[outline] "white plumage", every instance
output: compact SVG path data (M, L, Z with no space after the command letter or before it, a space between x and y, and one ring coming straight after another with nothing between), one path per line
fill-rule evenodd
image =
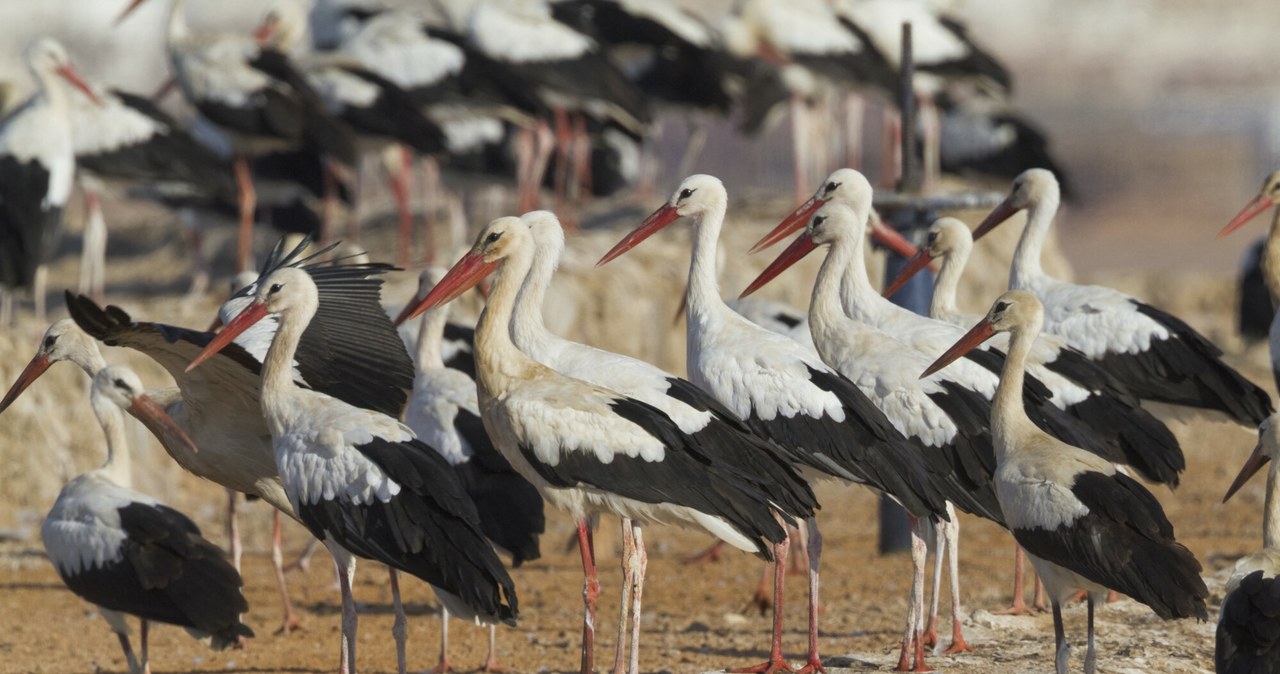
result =
M544 62L578 58L596 49L596 44L592 39L554 20L548 7L540 0L517 0L506 3L484 1L476 4L467 21L468 34L472 43L486 55L497 60L519 64Z
M388 11L379 13L342 40L341 51L405 89L429 86L460 73L465 63L465 57L461 48L445 41L431 38L423 31L420 21L411 14L401 11Z

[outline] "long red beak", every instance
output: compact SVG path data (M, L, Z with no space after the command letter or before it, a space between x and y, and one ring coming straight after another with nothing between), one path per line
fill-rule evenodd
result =
M403 310L395 322L397 326L431 308L451 301L462 295L496 270L501 265L501 260L486 262L480 253L470 252L463 256L420 302L412 303Z
M220 331L187 367L185 371L190 372L232 342L234 338L268 315L265 304L259 301L254 301L245 308Z
M133 0L129 4L114 21L114 25L117 26L140 5L146 0Z
M145 394L139 394L133 401L128 411L141 422L166 446L185 445L191 452L198 452L199 448L186 432L153 400Z
M1019 210L1012 207L1008 198L1007 198L988 214L988 215L972 233L973 239L976 241L1000 224L1012 217Z
M928 251L921 249L912 257L908 261L882 294L886 298L891 297L911 278L923 268L930 265L932 258Z
M745 297L754 292L813 251L816 247L810 235L806 232L795 240L740 294L740 298Z
M1275 203L1267 194L1260 194L1251 201L1224 227L1217 233L1217 238L1225 237L1248 222Z
M681 217L676 207L667 204L659 208L649 216L637 227L622 239L597 262L596 267L604 265L623 254L657 232Z
M55 71L58 75L62 77L86 95L95 105L102 106L102 101L92 89L70 65L63 65L58 67Z
M253 37L256 43L261 45L267 42L272 36L279 23L279 18L273 11L262 22L253 33Z
M0 413L5 410L21 395L24 390L49 368L52 363L44 353L37 353L29 363L0 402Z
M812 216L828 200L812 197L798 207L771 231L763 237L750 249L749 253L753 254L774 245L791 234L804 226Z
M1239 489L1269 461L1269 457L1263 453L1262 442L1260 438L1255 448L1244 464L1239 473L1228 489L1223 498L1223 503L1230 499Z
M963 336L949 349L936 360L920 375L921 379L928 377L964 355L991 337L995 332L989 320L984 318Z
M877 217L872 216L870 220L870 232L873 240L887 247L904 258L912 258L918 254L919 249L894 228L889 226Z

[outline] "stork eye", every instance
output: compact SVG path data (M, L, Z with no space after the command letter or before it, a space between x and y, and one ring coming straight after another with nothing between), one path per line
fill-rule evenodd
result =
M818 215L814 217L812 222L814 226L819 226L823 224L829 217L825 215Z
M838 189L842 183L832 181L827 183L824 189L826 193L830 193Z
M491 232L484 240L485 244L490 244L496 242L501 238L502 234L501 232Z
M684 200L690 198L696 190L692 188L686 188L680 192L678 200Z
M116 378L113 383L116 387L121 389L127 392L132 392L129 386L122 378Z
M927 237L927 243L931 244L935 243L938 237L939 233L937 232L930 232Z
M283 288L283 284L280 283L276 283L271 286L269 290L269 294L274 294L279 292Z
M997 302L994 308L997 313L1005 311L1009 305L1007 302L1001 301Z
M57 335L49 335L44 339L43 346L44 349L49 349L53 347L57 340Z

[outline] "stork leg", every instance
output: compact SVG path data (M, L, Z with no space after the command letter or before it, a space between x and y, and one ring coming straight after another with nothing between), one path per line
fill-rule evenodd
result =
M301 628L301 623L293 608L288 592L284 570L282 544L282 514L277 508L273 513L271 561L283 604L284 616L282 625L276 633L287 635Z
M498 673L507 672L506 668L500 665L497 658L496 647L496 625L492 624L488 626L488 655L484 664L481 668L481 671L493 673Z
M940 142L941 128L938 110L931 95L926 93L917 93L918 115L922 130L923 152L923 186L926 191L931 190L936 184L940 174Z
M1015 542L1013 599L1010 605L1004 609L996 612L997 614L1010 615L1023 615L1030 612L1024 598L1024 553L1022 547Z
M849 92L844 95L844 121L846 141L845 146L845 163L848 167L861 170L863 155L862 142L862 131L865 108L865 102L862 96L855 92Z
M591 194L592 185L591 166L591 145L584 114L580 112L575 112L572 118L573 148L573 173L575 177L574 183L571 187L573 191L570 196L575 200L580 199L584 194L588 199Z
M440 654L436 666L430 671L434 674L443 674L453 670L447 654L448 650L449 636L449 613L447 607L441 604L441 627Z
M422 172L424 176L423 185L424 239L423 264L430 265L437 263L437 232L439 228L438 207L441 197L442 190L439 163L434 157L426 157L422 163Z
M946 544L949 569L948 568L952 605L952 619L953 627L952 642L942 653L952 655L973 650L965 641L962 634L961 619L962 612L961 608L958 569L959 520L955 515L953 510L949 510L952 520L943 529L946 533Z
M1054 624L1055 640L1055 668L1056 674L1067 674L1070 648L1066 641L1061 610L1059 602L1055 599L1051 604Z
M140 647L141 659L140 664L142 674L150 674L149 657L149 629L150 623L147 619L142 619L140 629Z
M706 562L717 562L721 560L723 547L726 543L722 540L718 540L701 552L681 560L685 564L698 564ZM683 310L679 313L683 316ZM685 175L683 173L678 175Z
M553 108L553 115L555 138L555 159L553 179L553 191L557 201L562 203L567 198L567 185L570 172L570 158L572 150L573 138L568 112L562 108Z
M516 165L515 170L517 205L521 211L530 210L532 205L536 202L536 198L530 198L531 187L530 183L534 169L535 153L535 137L533 128L526 126L517 133L514 145L514 149Z
M818 647L819 593L819 567L823 544L823 539L818 527L816 518L811 517L800 525L804 533L808 562L809 586L808 624L809 628L808 641L809 650L806 664L796 674L825 674L825 669L821 662Z
M48 265L43 263L36 266L33 284L33 295L36 320L42 324L46 322L46 300L48 269Z
M104 303L104 282L105 254L107 231L99 194L93 190L85 190L85 201L87 216L82 241L82 254L79 277L79 292L88 294L99 304Z
M407 669L406 654L407 630L407 622L400 593L398 579L398 570L388 567L394 617L392 633L396 649L398 674L405 674Z
M634 585L632 594L631 621L631 653L629 674L639 674L639 643L642 614L642 597L645 574L647 570L647 554L643 540L641 525L637 522L631 525L633 542L632 566L631 573Z
M1087 648L1084 666L1084 670L1085 674L1095 674L1096 666L1096 652L1094 622L1095 596L1094 593L1089 593L1087 597Z
M285 572L297 570L305 572L309 570L310 560L316 548L319 543L319 539L312 538L308 542L296 560L284 567Z
M754 608L762 616L769 612L773 605L773 599L770 595L770 569L777 564L776 558L772 564L766 564L762 569L762 573L760 579L746 608L746 612Z
M920 518L910 517L912 572L912 583L908 603L908 615L901 645L900 658L895 671L912 671L916 672L933 671L925 664L921 628L923 609L924 574L927 557L927 542L923 539Z
M193 209L183 208L178 213L178 219L182 226L187 244L192 266L192 280L187 292L188 297L196 297L204 294L208 288L209 278L208 262L204 250L203 226Z
M1042 579L1033 567L1033 571L1036 581L1035 590L1033 594L1032 608L1039 612L1043 612L1047 608L1045 590Z
M797 205L804 202L809 193L808 165L809 161L807 146L809 118L806 104L802 97L793 94L790 103L792 131L794 182L794 197Z
M593 535L587 517L578 521L578 539L584 574L583 597L584 602L583 625L583 637L581 655L581 674L593 674L593 666L596 608L599 591L599 584L594 553Z
M692 113L687 117L688 133L685 150L681 157L676 175L682 176L691 174L696 163L700 157L706 144L709 134L710 119L706 116L698 113Z
M934 559L932 590L928 618L922 637L923 646L934 647L939 643L936 625L940 599L939 597L945 550L946 526L947 522L939 522L935 524ZM948 501L948 514L954 522L955 516Z
M783 658L781 646L782 632L782 610L783 589L788 551L790 544L790 536L786 536L781 542L774 544L774 603L772 639L769 660L762 664L728 671L740 674L775 674L779 672L794 672L793 668Z
M621 561L622 577L615 657L612 674L626 674L626 651L628 618L630 610L630 598L634 582L633 567L633 558L635 554L635 546L632 523L628 517L621 517L621 526L623 550Z
M226 528L229 541L229 549L234 567L238 574L241 570L242 550L242 544L238 524L238 492L229 488L226 490L228 502Z
M398 217L398 238L397 265L405 268L409 265L412 243L412 214L410 210L410 192L409 179L411 171L412 157L409 150L401 146L390 146L384 155L389 179L389 183Z
M256 206L256 192L252 182L248 160L246 156L237 156L234 162L234 169L238 187L239 229L236 262L237 272L250 270L252 266L251 260L254 217Z
M141 667L132 648L127 634L123 632L115 632L127 662L128 667L131 674L141 674Z
M9 327L14 326L13 298L14 300L13 291L7 288L0 288L0 326Z
M358 618L352 593L352 587L356 564L355 558L337 545L325 543L334 559L339 580L340 591L342 599L342 609L339 674L355 674L356 652L356 635L358 624Z

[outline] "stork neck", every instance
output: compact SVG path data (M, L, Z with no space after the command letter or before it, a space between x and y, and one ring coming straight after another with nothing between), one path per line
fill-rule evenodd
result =
M558 254L539 254L533 259L528 273L518 292L509 327L512 339L517 346L528 352L532 344L540 342L549 334L545 326L542 312L546 295L558 261Z
M865 260L865 247L863 241L863 234L860 230L854 236L848 237L848 258L840 284L840 294L844 312L856 320L873 323L880 313L879 303L888 301L881 298L870 282Z
M1010 272L1009 288L1025 288L1037 279L1044 276L1041 264L1043 248L1054 218L1058 210L1060 198L1056 188L1045 192L1031 202L1027 209L1026 224L1014 254Z
M415 362L418 371L423 372L440 369L444 367L442 350L443 346L443 335L448 316L448 305L430 308L422 315L416 346L416 355Z
M1280 490L1280 461L1272 460L1269 470L1267 479L1263 525L1263 543L1265 549L1280 549L1280 493L1276 493Z
M511 337L510 326L514 307L522 284L529 272L532 261L532 251L526 248L518 248L505 260L496 272L488 300L477 325L475 351L477 363L477 384L482 400L486 397L495 397L509 388L512 381L523 377L534 365L533 361L516 347Z
M828 253L819 270L811 296L809 315L811 327L820 330L819 326L825 326L843 315L840 293L840 273L848 269L852 255L844 240L836 240L829 246Z
M106 461L99 470L102 474L116 484L126 487L132 487L131 453L125 438L124 427L124 417L119 407L102 395L92 395L91 406L103 430L106 439L107 453Z
M262 384L261 400L264 416L273 427L273 436L278 434L277 420L284 418L285 400L295 393L297 387L293 379L293 362L302 334L318 308L314 301L280 312L276 331L263 364L261 376Z
M1273 305L1280 299L1280 206L1274 209L1272 222L1262 253L1261 265L1264 277Z
M184 0L171 0L170 9L167 21L167 30L166 39L169 47L186 39L189 35L189 29L185 20L184 7Z
M89 348L72 350L68 358L73 363L81 368L91 379L96 376L98 372L106 367L107 365L100 351L95 345L91 344Z
M959 312L956 304L959 282L967 262L969 251L956 248L944 256L935 283L930 305L929 316L935 319L944 320L957 316Z
M718 240L727 209L727 196L699 215L695 221L688 284L687 324L691 327L714 312L730 311L720 295L717 272L717 258Z
M1023 398L1026 358L1040 330L1040 323L1023 326L1011 331L1009 349L992 406L991 425L998 459L1021 444L1019 440L1024 433L1034 427L1025 412Z

